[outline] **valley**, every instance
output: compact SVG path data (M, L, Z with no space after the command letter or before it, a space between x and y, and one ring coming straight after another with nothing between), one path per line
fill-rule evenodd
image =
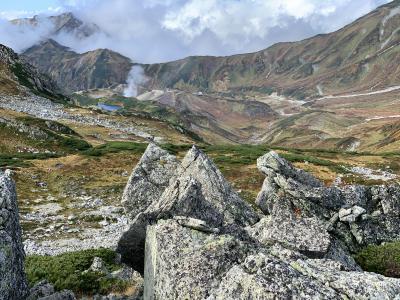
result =
M212 300L247 292L251 295L253 285L265 288L258 280L272 278L280 289L299 279L299 296L307 286L307 297L315 296L315 284L323 296L355 298L353 293L366 283L365 295L392 295L389 286L400 291L400 281L363 271L371 271L391 277L400 277L400 263L396 257L376 262L386 247L396 254L399 243L400 121L400 18L399 1L393 1L378 8L339 30L298 41L279 43L257 52L227 56L192 56L169 62L141 63L112 50L102 48L79 52L62 44L66 36L89 42L98 35L106 36L100 25L84 22L72 13L12 20L13 27L30 29L51 23L52 29L36 43L18 53L0 44L0 185L0 206L11 198L19 208L7 209L3 222L12 213L16 216L13 224L18 232L20 224L29 282L32 286L51 274L59 272L50 284L72 290L83 299L110 300L130 300L125 294L136 295L163 294L171 286L157 282L154 269L177 270L175 285L184 290L194 286L199 295L220 295ZM204 271L203 266L220 282L203 286L187 274ZM242 288L230 294L230 282L237 280ZM344 283L337 288L326 274ZM182 252L198 265L193 266L182 258ZM62 262L73 274L63 274ZM274 271L267 276L264 272L271 264ZM129 202L140 202L140 207L128 207ZM386 287L375 291L376 282ZM17 186L14 195L12 178ZM260 277L253 277L253 268Z

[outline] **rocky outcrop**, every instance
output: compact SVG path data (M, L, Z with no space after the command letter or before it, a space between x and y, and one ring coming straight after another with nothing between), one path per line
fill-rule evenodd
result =
M59 292L55 292L54 288L52 285L45 281L43 281L34 286L30 291L30 295L28 296L27 300L76 300L76 298L73 292L68 290L64 290Z
M239 195L232 187L223 176L219 169L215 165L201 150L194 146L186 155L182 162L182 170L180 177L191 176L200 183L202 192L207 202L214 206L216 210L223 214L222 224L225 225L236 224L242 226L246 226L255 224L259 220L259 216L248 203L241 199Z
M262 189L257 198L256 202L265 214L274 216L290 218L300 217L304 219L316 217L326 224L327 230L344 243L350 251L355 251L361 247L367 245L396 240L400 240L400 217L398 213L400 185L384 186L361 186L323 187L316 179L302 171L295 168L274 152L270 152L257 160L257 166L266 176Z
M15 184L11 177L11 172L7 170L3 174L0 170L0 300L21 300L25 299L30 300L74 300L76 299L73 293L67 290L59 292L55 292L54 287L49 283L44 281L37 284L29 291L24 268L24 262L25 256L21 236L21 230L19 222L17 198Z
M331 245L331 237L324 225L318 218L282 218L275 216L268 216L264 218L249 230L252 236L261 243L267 245L273 243L279 243L308 255L318 257L323 257L328 251Z
M211 289L217 287L224 273L247 253L246 245L229 235L215 235L205 231L195 230L191 227L182 226L175 220L161 220L155 225L150 226L147 232L146 244L145 273L145 284L144 299L206 299Z
M24 260L25 256L21 236L21 230L19 222L17 199L15 185L10 176L10 172L1 173L0 170L0 299L24 299L28 291L28 287L24 270Z
M214 232L197 227L188 226L175 219L161 220L155 225L150 226L147 231L144 280L145 286L144 299L206 299L210 300L227 299L397 299L400 292L400 279L387 278L377 274L364 272L357 270L349 270L341 262L330 259L315 259L279 244L273 243L262 245L250 240L241 240L229 234Z
M146 210L136 216L129 232L131 242L124 255L144 256L144 299L151 299L336 299L396 299L400 293L400 280L362 271L349 253L349 241L354 242L355 236L350 227L366 221L371 210L381 206L377 203L395 198L395 189L383 190L379 188L353 187L346 189L327 188L310 175L295 168L274 153L268 154L259 160L262 171L269 175L266 179L269 192L263 190L258 199L264 201L267 215L259 220L258 214L239 197L207 156L195 147L188 152L176 174L159 199L150 204ZM378 230L370 224L368 228ZM343 234L338 236L339 229Z
M197 148L193 147L187 154L183 160L180 167L175 169L175 175L170 184L164 191L161 196L157 196L160 189L148 192L153 202L145 211L138 214L132 222L129 230L123 234L119 242L117 251L122 254L122 260L139 271L143 270L144 251L147 226L154 224L161 219L170 219L176 216L188 217L203 220L213 227L228 227L232 225L246 226L255 224L259 218L250 205L240 198L210 159ZM142 182L144 178L138 176L137 181ZM153 171L160 168L156 166L152 166ZM145 157L149 156L145 152ZM138 169L133 172L136 173Z
M41 73L33 66L26 61L20 58L12 49L0 44L0 70L1 68L0 78L2 82L0 89L0 93L3 95L9 95L30 94L30 92L37 94L58 102L66 102L68 99L62 95L60 90L56 83L51 80L47 75Z
M340 264L329 260L295 259L283 260L273 256L260 253L248 256L242 264L236 265L227 272L217 290L212 293L208 300L231 299L398 299L400 288L398 279L387 278L373 273L359 272L344 272Z
M144 211L149 205L158 199L169 184L171 177L175 174L179 164L176 158L153 143L150 143L142 157L130 176L128 183L123 193L122 202L126 212L134 217L139 213Z

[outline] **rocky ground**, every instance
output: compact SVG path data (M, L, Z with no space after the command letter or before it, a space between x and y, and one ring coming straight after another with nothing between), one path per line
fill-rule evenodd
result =
M359 186L326 186L311 174L296 168L274 151L262 155L257 161L257 168L265 179L256 200L252 205L244 200L205 153L195 146L180 160L154 144L150 144L129 178L122 199L122 207L105 205L108 201L85 195L71 202L84 208L85 214L109 215L113 222L100 221L103 226L95 231L89 228L80 233L82 239L67 239L50 242L45 240L53 234L69 230L84 216L70 216L63 220L58 218L63 208L50 198L39 200L36 213L23 214L22 219L31 218L35 222L48 218L56 223L66 221L71 227L47 225L37 231L45 237L39 246L28 241L25 246L28 251L51 254L89 247L97 243L116 248L123 262L144 275L144 299L260 299L268 298L283 299L293 298L304 299L316 298L331 299L397 299L400 294L400 280L362 271L352 255L367 245L400 240L400 220L398 211L400 190L399 185ZM19 249L14 258L5 255L6 259L16 259L14 272L24 285L25 279L17 267L23 257L21 238L15 208L11 220L8 207L16 203L14 187L9 172L1 177L5 183L0 191L6 224L14 224L7 231L17 233L12 240ZM102 272L106 272L100 259L96 258L90 268ZM75 299L66 290L57 299ZM142 278L131 273L130 277L139 282ZM128 299L139 299L137 293Z
M167 142L172 134L174 130L170 129L171 132L159 130L155 124L148 124L150 120L143 120L139 118L121 118L97 111L81 109L74 107L67 107L61 104L55 103L45 98L33 95L28 97L10 96L0 96L0 108L23 113L37 118L56 121L77 127L95 127L109 129L114 135L118 135L120 138L125 134L128 140L129 136L136 137L139 141L152 140L160 142ZM179 132L174 134L179 136Z

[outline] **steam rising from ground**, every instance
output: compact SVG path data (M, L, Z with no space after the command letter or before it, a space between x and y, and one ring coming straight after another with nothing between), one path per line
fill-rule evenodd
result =
M138 87L143 84L146 83L147 79L141 66L136 65L132 67L132 68L128 75L127 82L127 86L124 90L123 95L126 97L136 97L138 94Z

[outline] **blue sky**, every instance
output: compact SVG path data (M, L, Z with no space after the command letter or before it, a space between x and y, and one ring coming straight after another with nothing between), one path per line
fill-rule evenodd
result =
M12 0L14 1L2 0L4 1L0 1L0 10L3 11L10 11L21 10L28 11L45 10L50 6L54 7L59 5L59 4L57 0Z

